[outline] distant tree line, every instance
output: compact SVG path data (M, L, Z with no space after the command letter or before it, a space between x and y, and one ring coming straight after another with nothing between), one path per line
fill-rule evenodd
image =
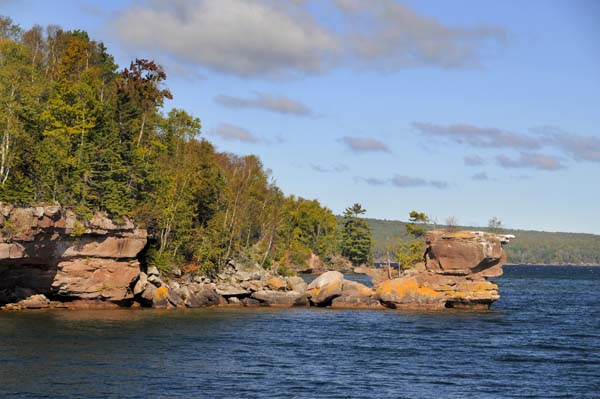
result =
M493 217L485 228L477 227L461 226L460 229L487 231L504 234L512 234L517 237L504 247L509 263L518 264L600 264L600 235L577 233L546 232L508 229L502 227L502 223L497 217ZM390 220L366 219L373 234L373 250L375 259L385 259L391 243L399 241L405 243L413 240L413 236L407 232L407 227L414 222L405 222ZM428 230L436 228L448 228L444 225L424 224Z

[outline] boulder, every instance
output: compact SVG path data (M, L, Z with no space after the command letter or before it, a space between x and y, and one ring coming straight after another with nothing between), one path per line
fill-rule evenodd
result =
M227 303L230 305L232 305L241 306L242 304L241 300L239 298L235 297L231 297L227 299Z
M226 297L233 296L246 296L250 294L250 292L242 287L237 285L227 284L221 284L217 285L216 294Z
M152 306L153 301L155 292L157 288L157 287L151 284L147 284L146 287L139 297L141 303L145 306Z
M245 297L247 298L243 298L242 301L243 305L249 307L261 306L261 302L259 300L249 297Z
M199 285L193 289L189 288L189 292L185 295L184 299L184 303L185 307L194 308L219 305L223 302L223 298L218 295L211 287L210 285L207 284L203 285Z
M133 288L132 292L134 296L136 296L142 293L145 289L148 283L147 275L143 272L140 272Z
M277 291L280 290L282 291L286 289L287 284L285 280L282 278L278 276L273 276L267 280L267 285L269 289Z
M317 306L329 306L334 298L340 296L342 293L344 278L340 272L334 271L328 271L319 276L308 285L307 290L307 296L311 303Z
M76 297L80 299L98 299L116 302L133 299L133 294L129 288L132 281L139 276L139 263L135 261L121 261L110 259L86 258L74 258L76 259L60 262L57 266L57 271L51 286L53 292L64 297Z
M50 300L42 294L36 294L29 297L18 302L5 305L2 309L5 310L14 310L33 309L37 309L48 308L50 305Z
M343 279L342 292L345 295L370 297L374 295L374 290L360 283L354 281Z
M159 276L154 274L150 274L147 279L148 282L156 286L156 287L160 287L164 285L164 283Z
M152 308L161 308L165 309L173 306L171 304L169 301L169 292L168 287L163 285L163 286L156 288L153 295L152 302Z
M342 295L333 299L331 306L332 308L355 309L379 309L383 308L379 300L375 298L366 296L359 296L343 294Z
M287 285L289 286L290 290L304 293L309 285L300 277L296 276L292 276L287 278Z
M263 305L277 307L308 306L308 301L306 296L304 293L293 291L287 291L261 290L252 294L251 298L259 301Z
M336 308L350 308L365 309L380 308L382 307L378 299L374 298L374 291L370 288L360 283L343 279L342 290L341 296L336 297L332 301L331 307Z
M385 281L378 285L376 289L376 293L380 301L386 306L397 309L441 309L445 307L445 296L431 288L418 283L417 279L413 277L403 277Z
M445 299L445 306L449 308L488 309L493 302L499 299L498 290L498 286L494 283L489 281L477 274L467 277L438 274L431 272L423 272L414 276L420 285L428 287L443 295Z

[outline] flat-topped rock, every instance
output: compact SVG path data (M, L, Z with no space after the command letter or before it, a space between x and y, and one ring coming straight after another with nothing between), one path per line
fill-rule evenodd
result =
M436 230L427 233L425 238L427 246L425 261L428 270L443 274L466 275L479 274L483 277L496 277L502 275L502 265L507 261L503 250L500 237L491 233L476 231L463 231L451 232Z
M506 259L502 246L502 239L497 235L485 232L463 231L452 232L442 231L431 231L426 234L426 251L424 255L424 263L417 265L399 278L384 281L377 285L376 292L381 302L388 307L400 309L430 309L453 308L488 309L499 297L497 284L486 279L502 275L502 267Z

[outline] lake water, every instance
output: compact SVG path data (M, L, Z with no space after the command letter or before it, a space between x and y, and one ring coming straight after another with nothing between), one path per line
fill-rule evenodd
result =
M502 298L488 312L414 312L314 309L206 309L179 311L135 310L105 311L0 312L0 398L377 398L600 398L600 268L508 266L499 280Z

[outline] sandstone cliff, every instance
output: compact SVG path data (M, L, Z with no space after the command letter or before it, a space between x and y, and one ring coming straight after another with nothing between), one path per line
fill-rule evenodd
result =
M73 211L57 206L29 207L21 208L0 204L0 303L15 302L35 294L43 294L50 298L64 301L91 300L126 305L134 299L129 284L139 273L139 263L136 257L146 244L147 235L145 230L137 229L129 219L117 224L102 213L95 213L90 220L78 217Z

